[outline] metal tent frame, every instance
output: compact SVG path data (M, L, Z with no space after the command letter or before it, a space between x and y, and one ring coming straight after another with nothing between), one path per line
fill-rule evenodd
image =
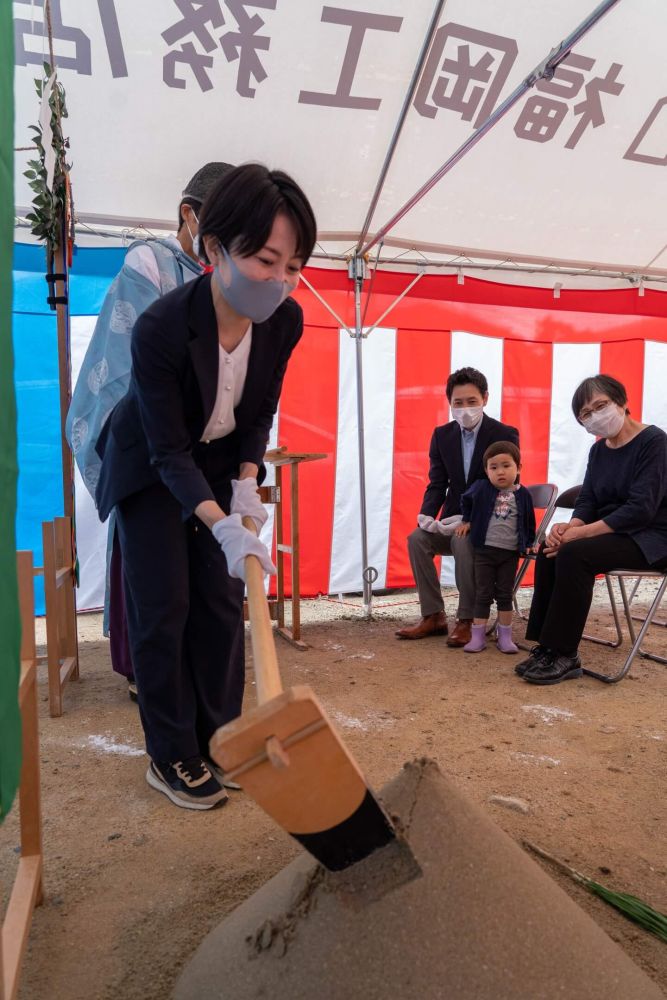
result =
M588 17L563 40L522 82L395 214L370 237L369 230L414 94L422 69L429 52L446 0L438 0L407 91L400 115L392 136L357 244L349 264L349 274L354 283L357 408L363 597L364 614L370 619L372 612L372 586L378 575L377 569L368 564L367 510L365 479L365 440L363 385L363 360L362 347L364 336L362 321L361 299L367 254L377 245L381 250L384 241L399 222L488 133L538 80L552 78L556 69L574 46L620 0L603 0ZM383 315L383 319L419 278L420 274Z

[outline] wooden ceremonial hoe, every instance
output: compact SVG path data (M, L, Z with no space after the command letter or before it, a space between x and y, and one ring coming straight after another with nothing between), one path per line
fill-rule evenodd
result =
M247 556L245 563L247 593L258 706L217 730L210 742L210 754L230 779L238 781L246 792L282 827L325 867L333 871L343 870L394 840L396 835L390 820L368 786L359 768L342 741L311 688L301 684L283 691L278 665L261 566L256 556ZM254 532L254 521L244 517L244 526Z

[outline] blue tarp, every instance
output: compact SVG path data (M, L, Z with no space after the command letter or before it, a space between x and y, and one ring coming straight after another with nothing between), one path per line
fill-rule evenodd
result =
M45 278L45 254L42 246L15 244L13 267L13 331L16 399L18 411L18 457L19 469L17 523L17 548L33 550L36 565L42 565L41 523L63 513L56 316L46 304L48 288ZM70 316L97 315L109 285L121 267L126 250L122 248L85 248L76 250L70 277ZM36 589L36 613L44 613L43 588L39 579Z

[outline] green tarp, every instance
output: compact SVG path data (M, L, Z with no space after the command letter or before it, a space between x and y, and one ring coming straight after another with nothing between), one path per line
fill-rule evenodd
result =
M13 167L14 123L13 74L14 66L12 0L0 0L0 822L10 809L19 781L21 751L18 694L20 632L16 576L15 528L17 471L16 457L16 419L11 320L12 294L13 196Z

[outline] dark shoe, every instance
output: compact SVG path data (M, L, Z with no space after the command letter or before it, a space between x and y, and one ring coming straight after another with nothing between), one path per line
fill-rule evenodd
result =
M471 642L472 636L472 619L458 619L454 628L447 641L447 646L454 648L459 648L464 646Z
M537 644L531 649L529 657L518 664L514 667L515 672L518 676L523 677L527 671L531 670L543 656L548 655L549 651L547 647Z
M571 657L553 652L538 660L534 667L524 674L524 680L529 683L540 685L553 685L565 680L581 678L583 672L579 655Z
M445 612L443 611L425 616L414 626L403 628L395 632L396 638L415 640L433 636L447 635L448 630Z
M138 694L136 682L137 681L128 679L128 693L130 700L137 704L138 701Z
M225 773L219 765L211 758L205 755L204 756L204 761L211 772L218 781L224 788L235 791L242 791L242 786L236 782L226 778Z
M214 777L202 758L198 756L187 760L170 763L159 763L152 761L146 775L146 780L151 787L163 793L177 806L195 810L207 810L227 800L228 796L216 777Z

